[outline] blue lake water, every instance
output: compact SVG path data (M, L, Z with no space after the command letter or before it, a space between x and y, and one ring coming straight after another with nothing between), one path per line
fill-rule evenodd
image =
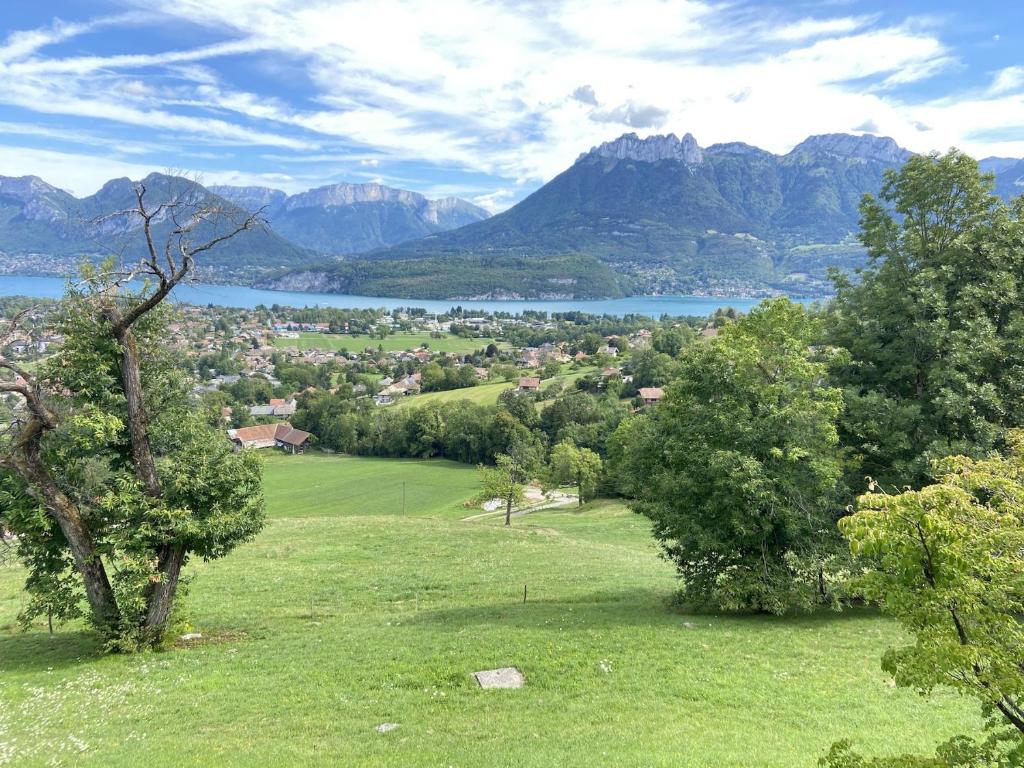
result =
M744 311L758 304L760 299L683 296L645 296L600 300L494 300L472 301L410 299L261 290L241 286L195 283L175 288L174 297L180 301L195 304L247 308L274 304L293 307L381 308L418 307L431 312L443 312L454 306L460 306L468 310L517 313L527 310L554 312L582 311L590 313L615 315L638 314L657 318L664 314L671 316L708 316L718 308L731 307ZM22 295L40 298L58 298L63 294L65 283L61 277L49 277L0 275L0 296Z

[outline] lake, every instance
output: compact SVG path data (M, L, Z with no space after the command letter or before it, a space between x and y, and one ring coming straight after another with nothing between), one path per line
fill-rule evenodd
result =
M261 290L241 286L194 283L177 287L173 295L179 301L201 305L211 304L230 307L245 308L275 304L293 307L381 308L418 307L431 312L443 312L454 306L460 306L468 310L517 313L527 310L542 311L551 313L574 311L621 316L628 314L638 314L657 318L664 314L672 316L708 316L718 308L733 307L739 310L747 310L759 303L760 299L683 296L641 296L617 299L593 300L494 300L472 301L409 299ZM51 277L0 275L0 296L21 295L40 298L58 298L63 295L65 282L61 277Z

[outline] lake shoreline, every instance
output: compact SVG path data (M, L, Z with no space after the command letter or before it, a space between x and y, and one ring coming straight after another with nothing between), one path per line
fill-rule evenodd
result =
M679 317L711 315L717 309L731 307L745 312L768 297L712 296L639 296L609 299L417 299L259 289L227 283L188 283L175 288L175 299L186 303L251 309L258 306L317 307L333 307L347 309L383 308L390 310L401 308L420 308L439 314L459 305L466 311L521 313L527 311L537 311L550 313L581 312L619 316L635 314L656 318L665 315ZM66 278L52 276L0 274L0 296L22 295L37 298L58 298L63 295ZM826 301L831 297L791 296L793 300L802 303Z

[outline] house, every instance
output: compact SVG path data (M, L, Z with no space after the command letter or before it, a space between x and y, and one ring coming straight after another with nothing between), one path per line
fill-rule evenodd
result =
M380 406L386 406L390 405L394 403L394 399L392 395L382 393L377 395L373 398L375 405Z
M611 378L619 377L621 373L620 369L613 367L607 367L601 370L601 376L606 379Z
M250 407L249 412L252 417L266 417L270 416L283 417L288 417L294 415L297 407L297 403L295 399L286 400L282 398L272 398L267 405L259 405Z
M712 326L707 326L703 328L700 334L703 338L710 339L716 338L719 333L719 328Z
M266 424L227 430L228 437L235 445L237 450L277 447L287 452L294 454L303 452L306 444L311 435L307 432L293 428L288 422L273 424Z
M290 424L284 423L278 425L278 429L275 435L275 445L284 451L293 454L300 454L304 452L305 446L311 435L307 432L293 428Z
M519 379L518 387L518 391L523 392L538 392L540 385L540 377L523 377Z
M609 356L614 357L618 355L618 349L614 346L609 345L605 345L598 348L597 353L600 355L605 355Z
M638 392L645 405L652 405L660 402L663 396L663 389L655 387L646 387L638 389Z

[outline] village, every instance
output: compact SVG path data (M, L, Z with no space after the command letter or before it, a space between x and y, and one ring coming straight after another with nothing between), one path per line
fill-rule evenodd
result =
M718 332L714 319L624 320L574 314L570 317L487 315L466 316L458 307L440 316L416 309L394 311L272 308L230 309L178 305L176 318L168 327L167 345L192 365L193 394L216 415L226 435L239 449L275 448L288 453L301 453L319 441L316 434L293 425L305 399L321 393L343 399L362 411L450 401L464 396L478 403L495 403L506 391L539 401L558 395L566 387L594 393L610 391L632 404L634 409L655 405L662 398L659 375L642 370L655 355L651 342L669 333L712 337ZM29 324L5 350L16 359L41 361L62 343L58 335L33 333Z

